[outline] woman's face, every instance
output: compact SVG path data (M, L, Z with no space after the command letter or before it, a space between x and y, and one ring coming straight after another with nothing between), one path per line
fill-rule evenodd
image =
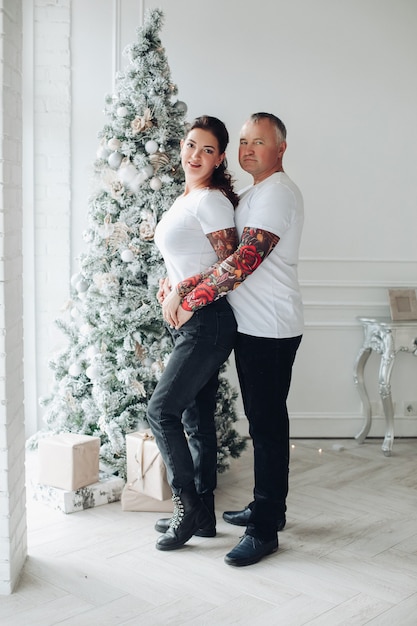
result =
M185 139L181 141L181 161L184 171L187 183L195 187L204 187L210 185L214 169L223 161L225 155L219 151L218 139L210 131L202 129L195 128L190 131Z

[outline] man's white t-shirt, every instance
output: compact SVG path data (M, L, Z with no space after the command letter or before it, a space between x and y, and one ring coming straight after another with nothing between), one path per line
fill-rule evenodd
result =
M218 261L217 255L206 235L215 231L234 227L234 207L220 190L205 188L194 190L187 194L177 198L171 207L163 216L157 226L155 233L155 241L164 259L169 279L173 286L186 278L200 273Z
M297 269L299 248L304 218L303 199L299 189L284 172L276 172L260 183L243 189L240 193L240 201L235 213L235 220L239 238L246 226L271 232L277 235L280 239L274 249L246 280L231 292L227 296L236 317L239 332L253 336L271 338L287 338L302 335L304 323L302 300L298 282L298 273Z

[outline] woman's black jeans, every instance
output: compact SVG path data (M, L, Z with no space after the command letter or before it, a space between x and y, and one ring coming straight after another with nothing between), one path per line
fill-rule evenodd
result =
M285 519L286 501L288 490L289 456L289 421L286 403L291 381L292 369L297 350L301 341L301 336L281 339L262 338L238 333L235 349L236 365L245 412L249 422L249 433L252 439L254 451L254 500L250 506L252 510L247 530L247 534L269 541L277 536L277 520Z
M237 334L236 323L232 310L226 299L223 298L195 312L191 319L178 330L173 330L174 347L166 367L157 385L148 405L148 421L167 469L167 478L174 494L180 495L182 491L195 488L200 496L211 495L216 487L217 441L214 414L215 410L219 368L228 358L234 346Z

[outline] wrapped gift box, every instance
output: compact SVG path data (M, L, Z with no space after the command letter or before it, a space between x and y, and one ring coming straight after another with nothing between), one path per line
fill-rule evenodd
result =
M154 438L150 430L150 428L142 432L134 432L126 435L127 476L127 482L130 486L129 488L134 490L144 495L162 502L171 498L172 494L166 475L166 469Z
M43 484L32 484L33 496L35 500L42 502L52 507L65 513L71 513L118 501L120 500L122 491L125 483L122 478L99 471L99 481L93 484L74 490L67 490L58 488Z
M173 502L171 498L166 500L158 500L142 494L135 489L135 483L126 483L122 490L121 499L121 506L123 511L144 512L167 512L172 514L173 510Z
M68 491L75 491L83 487L96 483L99 479L99 460L100 438L91 436L72 433L63 433L40 439L38 448L39 452L39 483Z

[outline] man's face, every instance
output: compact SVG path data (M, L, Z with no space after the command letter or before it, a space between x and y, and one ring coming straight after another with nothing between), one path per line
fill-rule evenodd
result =
M254 184L258 183L270 176L274 172L282 170L282 158L286 148L286 142L280 140L276 128L269 119L261 119L255 122L249 120L243 126L240 134L239 157L239 162L242 169L252 175L254 179Z

